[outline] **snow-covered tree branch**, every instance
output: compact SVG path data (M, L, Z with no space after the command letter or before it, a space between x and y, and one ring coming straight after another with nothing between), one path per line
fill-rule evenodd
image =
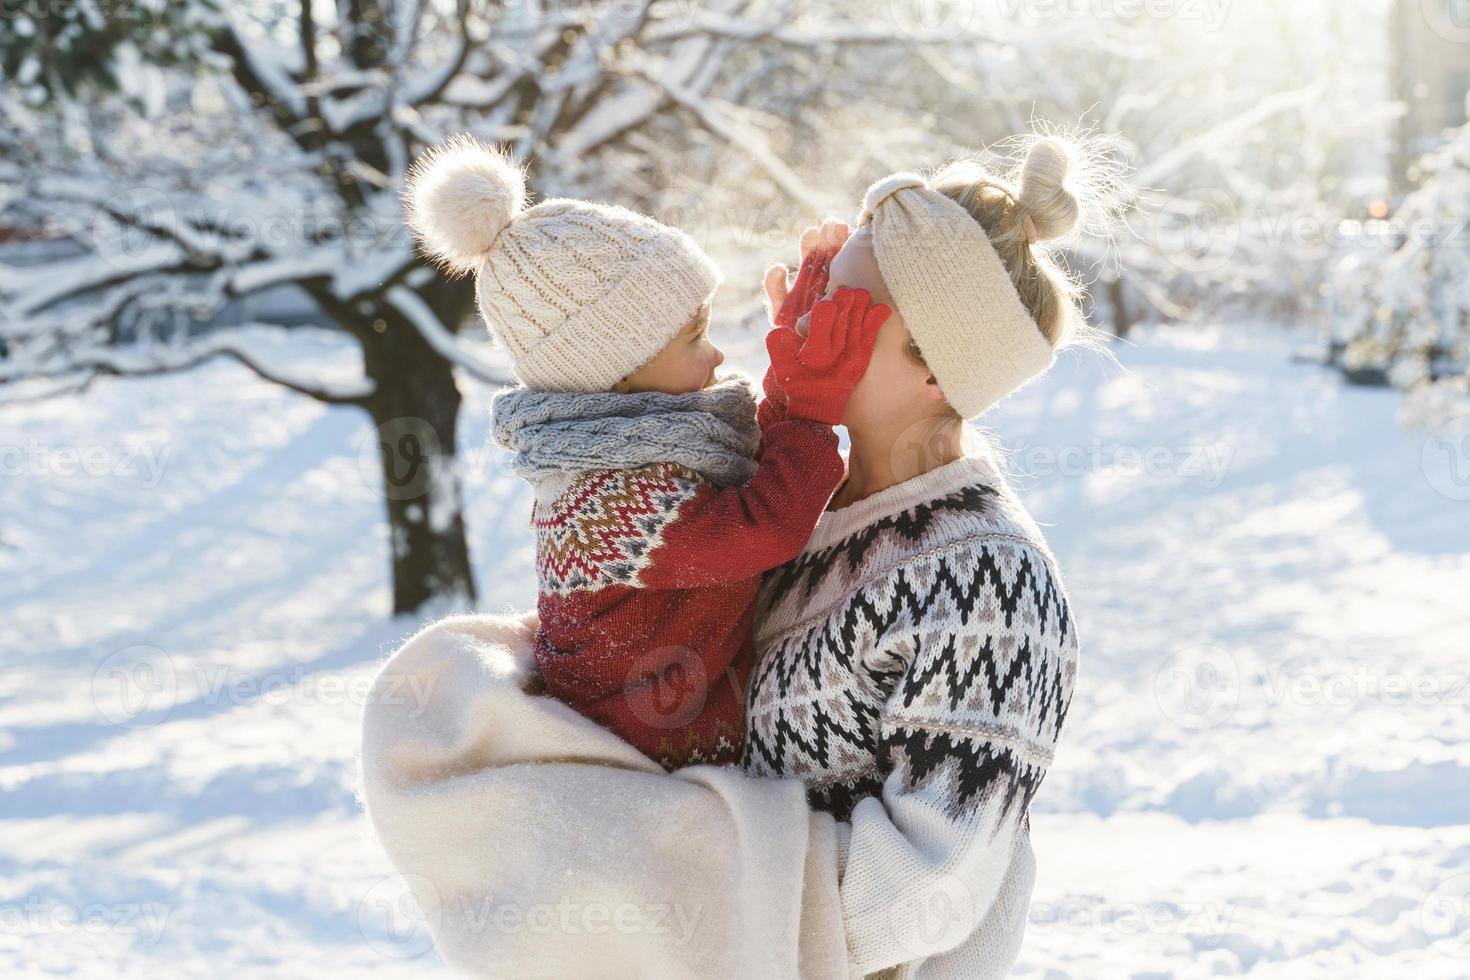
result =
M39 380L73 391L100 378L141 377L188 369L212 358L231 358L265 379L326 403L362 406L381 432L417 425L414 446L437 446L433 499L415 501L392 489L398 440L382 438L397 610L412 610L434 595L474 596L453 463L460 379L499 385L509 378L490 350L472 341L474 300L468 284L445 280L417 255L403 225L399 195L405 167L427 146L461 132L510 145L527 162L533 189L548 194L573 185L616 195L621 179L640 187L636 157L657 166L720 145L751 162L772 193L805 214L823 204L753 120L802 111L799 102L770 103L766 85L784 85L786 73L833 60L843 44L875 50L957 42L952 32L918 37L892 32L869 11L802 10L795 4L723 0L700 7L665 2L480 5L463 0L391 0L234 6L192 0L169 6L178 41L167 57L155 50L157 24L125 4L92 21L63 12L42 26L70 46L106 34L115 57L103 64L62 59L25 44L23 17L0 22L0 50L21 54L6 62L0 117L14 123L3 156L18 185L0 198L0 219L46 247L0 254L0 397L33 397ZM286 288L310 299L322 319L361 348L361 377L345 384L299 376L253 351L250 331L214 327L228 311Z

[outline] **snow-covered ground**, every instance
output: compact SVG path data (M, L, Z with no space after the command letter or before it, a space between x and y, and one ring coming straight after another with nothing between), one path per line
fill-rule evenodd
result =
M1092 356L1072 356L989 420L1062 565L1084 637L1083 669L1060 753L1033 810L1039 878L1018 976L1049 979L1208 976L1445 978L1470 976L1470 598L1470 489L1470 459L1396 423L1397 394L1343 387L1332 373L1288 361L1296 336L1234 324L1149 333L1121 351L1122 373ZM0 410L0 976L149 977L427 976L437 972L433 952L352 798L358 711L376 662L419 624L389 617L386 541L366 416L293 396L225 363L159 381L98 383L85 397ZM486 443L486 389L470 391L461 432L472 546L485 610L527 606L533 597L528 495ZM290 351L299 371L327 362L328 347L303 338Z

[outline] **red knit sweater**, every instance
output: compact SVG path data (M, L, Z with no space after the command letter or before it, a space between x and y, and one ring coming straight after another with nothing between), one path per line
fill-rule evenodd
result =
M549 693L607 727L669 769L691 764L734 762L739 748L746 682L753 662L752 610L761 575L800 553L844 473L836 435L828 425L804 420L772 420L763 412L765 427L758 470L746 485L720 489L681 464L661 463L633 469L600 469L581 472L549 503L533 508L539 586L535 658Z

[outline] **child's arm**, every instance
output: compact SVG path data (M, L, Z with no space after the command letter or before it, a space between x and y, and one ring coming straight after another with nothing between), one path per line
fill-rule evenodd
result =
M787 416L784 392L779 391L779 382L775 381L772 368L767 372L763 385L764 397L757 406L756 419L763 436L773 424L786 420ZM765 444L763 438L763 450Z
M832 426L839 423L849 395L866 371L877 332L891 311L881 304L870 306L868 291L842 289L832 299L820 301L812 310L810 335L804 340L791 328L777 327L766 338L774 373L786 394L788 419L772 423L765 432L760 467L745 486L720 489L702 486L681 505L677 516L663 531L662 541L640 578L650 588L688 588L742 580L783 564L799 554L845 472Z
M743 486L719 489L703 484L681 505L677 518L664 528L662 542L639 578L647 587L674 589L707 586L750 578L785 563L801 551L844 473L844 464L837 450L838 437L829 425L803 419L788 419L773 424L765 433L761 463L754 477Z

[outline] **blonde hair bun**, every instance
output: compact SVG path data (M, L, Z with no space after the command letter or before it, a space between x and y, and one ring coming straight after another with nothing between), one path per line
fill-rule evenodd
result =
M929 186L964 207L985 231L1006 268L1023 303L1047 341L1056 349L1093 338L1081 307L1086 294L1080 279L1059 262L1060 240L1092 235L1105 243L1110 242L1122 186L1122 166L1114 159L1122 148L1116 138L1085 133L1031 132L1001 141L1007 159L1021 161L1013 166L993 170L971 154L948 162L929 178Z
M1067 178L1073 167L1070 145L1050 137L1044 137L1031 144L1020 170L1018 201L1033 223L1038 242L1064 238L1078 225L1081 214L1081 207L1077 197L1067 186Z

